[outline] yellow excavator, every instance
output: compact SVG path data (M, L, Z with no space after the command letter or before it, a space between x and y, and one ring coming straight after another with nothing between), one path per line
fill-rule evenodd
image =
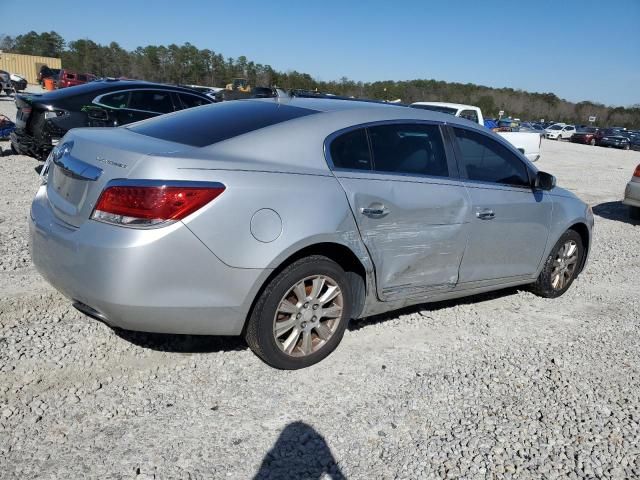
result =
M231 83L227 84L225 88L228 91L232 91L244 93L251 93L251 87L247 78L234 78Z

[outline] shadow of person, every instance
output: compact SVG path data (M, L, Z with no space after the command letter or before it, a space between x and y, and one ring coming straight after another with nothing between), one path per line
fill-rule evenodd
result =
M640 219L635 219L631 217L631 212L628 206L619 201L614 201L610 202L601 203L592 207L594 215L607 219L627 223L633 225L640 225Z
M326 479L341 480L345 478L335 460L325 439L312 427L303 422L298 421L287 425L281 433L273 446L265 456L258 471L253 480L305 479L312 480Z

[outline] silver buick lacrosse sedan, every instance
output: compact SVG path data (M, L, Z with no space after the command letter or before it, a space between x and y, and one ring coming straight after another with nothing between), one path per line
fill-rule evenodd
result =
M536 294L552 298L563 294L584 267L591 242L593 216L590 208L573 194L556 186L554 176L539 170L500 137L472 122L441 113L385 104L331 99L283 98L233 101L195 108L117 128L83 128L70 131L50 155L42 171L42 183L32 204L30 227L33 260L40 273L81 311L112 326L132 330L184 334L243 335L253 351L271 366L286 369L306 367L323 359L337 347L350 320L416 304L454 298L525 284Z

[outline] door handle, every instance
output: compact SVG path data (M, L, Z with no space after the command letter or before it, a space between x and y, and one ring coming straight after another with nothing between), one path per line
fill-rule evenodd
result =
M360 212L365 215L370 216L383 216L389 213L389 211L386 207L382 206L378 206L376 207L364 207L360 209Z
M493 210L488 209L484 210L476 211L476 215L478 219L485 220L490 220L494 218L495 218L495 214Z

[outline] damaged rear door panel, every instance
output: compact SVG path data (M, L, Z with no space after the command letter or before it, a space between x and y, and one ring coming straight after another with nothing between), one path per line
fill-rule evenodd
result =
M350 132L335 136L327 149L330 165L345 191L363 240L375 266L378 297L384 301L423 296L431 291L448 291L456 287L460 264L468 241L471 210L471 202L464 184L458 179L455 164L445 153L445 147L438 126L392 123L368 126L365 133Z

